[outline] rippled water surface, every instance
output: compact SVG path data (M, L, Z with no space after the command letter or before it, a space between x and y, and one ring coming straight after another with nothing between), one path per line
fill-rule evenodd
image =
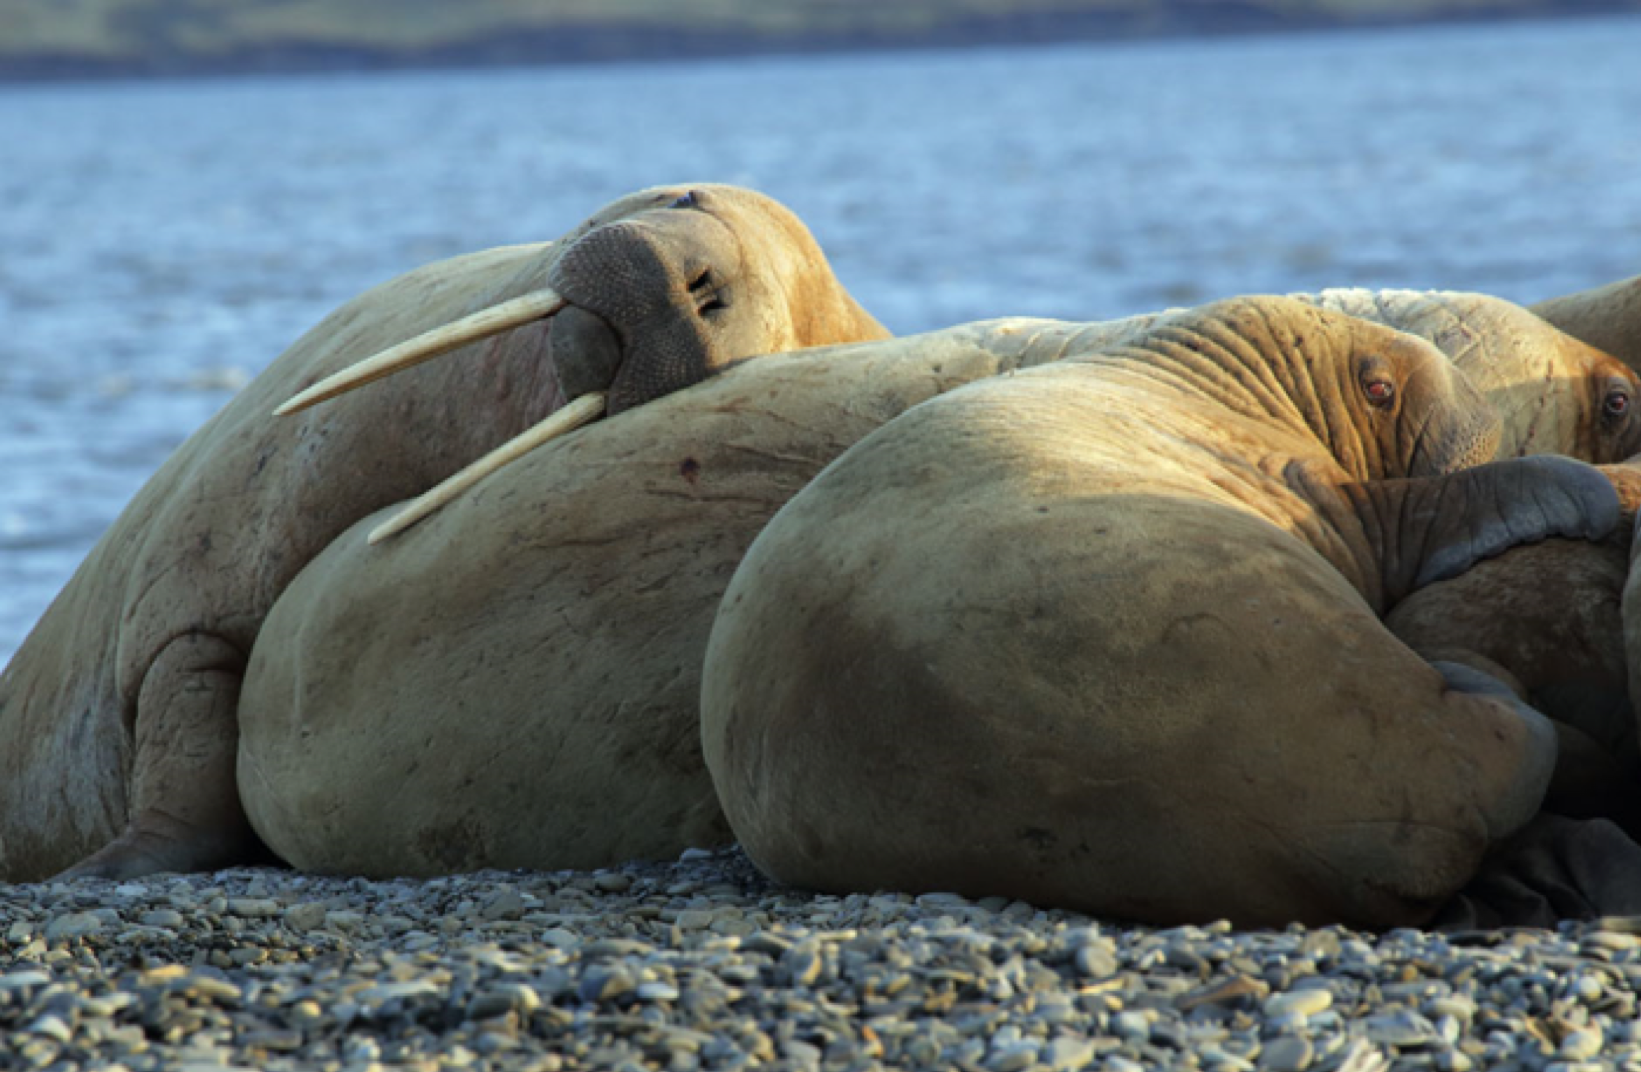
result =
M1238 293L1351 285L1471 288L1529 301L1641 272L1641 19L1324 36L515 72L0 88L0 664L7 659L86 551L168 453L299 334L347 297L423 262L482 247L553 237L619 193L659 182L706 180L752 184L790 204L808 221L855 294L897 333L1008 313L1096 319Z

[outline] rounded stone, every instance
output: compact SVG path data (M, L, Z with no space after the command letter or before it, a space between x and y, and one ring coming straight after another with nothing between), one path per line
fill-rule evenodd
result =
M1263 1004L1263 1011L1269 1017L1292 1016L1310 1016L1327 1010L1333 1003L1332 993L1325 988L1315 987L1303 989L1284 991L1270 995Z

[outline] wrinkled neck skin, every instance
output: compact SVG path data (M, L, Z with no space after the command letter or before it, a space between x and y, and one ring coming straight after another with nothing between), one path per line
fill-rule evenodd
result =
M1618 282L1548 300L1531 306L1531 311L1566 333L1617 358L1641 374L1641 275Z
M1377 609L1382 603L1383 587L1375 561L1377 541L1370 539L1338 488L1368 476L1368 458L1378 457L1377 444L1368 444L1350 422L1330 418L1341 402L1335 377L1312 378L1309 356L1342 344L1324 328L1302 339L1264 323L1255 333L1220 321L1174 319L1152 327L1140 341L1072 360L1099 367L1120 379L1137 378L1174 396L1174 407L1210 422L1214 432L1204 445L1212 456L1211 480L1217 490L1308 544L1330 562ZM1230 411L1238 420L1224 421L1216 412Z
M1179 316L1159 321L1135 344L1115 346L1109 352L1078 359L1152 381L1184 397L1184 406L1219 406L1263 428L1278 428L1330 455L1345 479L1364 480L1401 469L1404 462L1389 455L1377 437L1365 436L1349 407L1347 391L1355 391L1355 372L1350 359L1352 341L1349 331L1318 316L1302 333L1254 308L1241 307L1222 317ZM1286 462L1260 467L1268 472L1280 472Z
M1218 421L1207 444L1216 457L1214 486L1316 549L1380 613L1427 576L1432 554L1463 557L1469 543L1449 551L1425 540L1424 517L1442 508L1446 476L1405 479L1410 472L1439 474L1490 459L1497 443L1497 418L1435 351L1397 350L1406 344L1389 329L1364 330L1346 318L1310 311L1273 315L1259 303L1236 303L1219 316L1179 316L1159 323L1135 344L1084 360L1169 389L1187 414L1226 409L1241 420ZM1358 357L1374 350L1388 362L1400 394L1393 410L1371 411L1360 395ZM1442 538L1462 542L1462 531Z

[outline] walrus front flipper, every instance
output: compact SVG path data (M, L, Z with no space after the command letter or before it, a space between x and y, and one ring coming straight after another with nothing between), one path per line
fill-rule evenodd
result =
M171 641L148 668L138 696L128 825L122 835L58 877L125 879L162 871L184 872L210 870L258 859L263 853L240 804L235 778L238 733L237 710L246 657L225 641L208 635L184 634Z
M1495 462L1439 476L1374 481L1345 485L1340 488L1360 522L1378 565L1382 613L1418 588L1458 576L1476 563L1515 547L1553 537L1599 540L1611 533L1620 521L1620 501L1609 478L1591 465L1556 456L1535 456Z
M1431 666L1440 673L1449 691L1494 701L1519 718L1525 729L1525 745L1518 751L1516 769L1490 768L1503 774L1482 799L1488 829L1496 837L1508 836L1525 825L1540 808L1553 779L1559 755L1559 737L1553 722L1520 698L1511 687L1500 680L1471 666L1446 662L1432 662Z

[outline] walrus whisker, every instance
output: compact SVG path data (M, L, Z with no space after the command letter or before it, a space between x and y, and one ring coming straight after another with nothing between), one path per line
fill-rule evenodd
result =
M471 343L552 315L565 307L566 300L554 290L545 287L486 308L431 330L379 353L312 385L280 405L274 412L275 416L288 415L396 372L434 358Z
M607 395L603 392L591 392L577 398L527 430L479 459L411 502L406 508L370 533L367 542L375 544L399 532L432 513L487 476L539 446L595 420L605 412Z

